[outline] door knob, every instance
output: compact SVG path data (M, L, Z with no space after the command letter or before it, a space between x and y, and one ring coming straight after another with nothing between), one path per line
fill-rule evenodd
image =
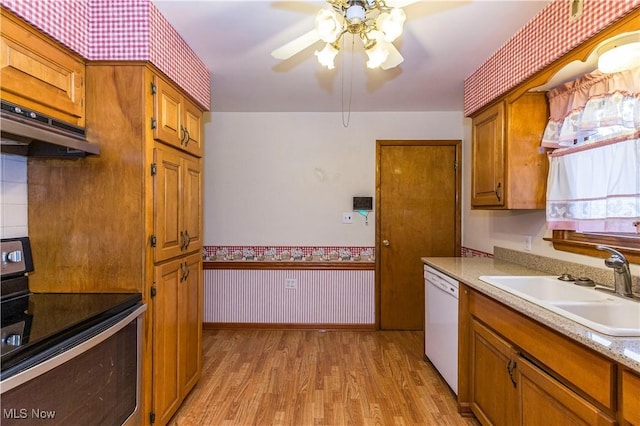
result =
M382 241L382 244L385 246L389 246L390 244L389 240L386 240L386 239Z

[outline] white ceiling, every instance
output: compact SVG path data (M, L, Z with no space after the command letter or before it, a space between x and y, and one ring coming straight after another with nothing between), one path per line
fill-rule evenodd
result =
M318 64L313 52L323 47L322 41L285 61L272 59L270 52L314 27L315 12L328 5L322 1L288 1L152 0L158 8L207 66L212 76L212 110L223 112L301 112L340 111L347 108L351 94L351 111L461 111L463 107L463 81L514 34L548 4L550 0L474 1L422 1L406 6L407 19L403 36L394 43L406 60L398 67L386 71L366 69L366 57L358 39L353 55L348 51L337 56L335 69L330 71ZM351 44L350 35L343 42L344 47Z

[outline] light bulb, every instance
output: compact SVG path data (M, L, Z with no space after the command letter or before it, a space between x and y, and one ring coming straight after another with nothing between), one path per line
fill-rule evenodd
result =
M334 64L334 60L339 50L331 43L327 43L324 48L320 51L315 50L315 56L317 56L319 63L329 69L334 69L335 65Z
M342 31L342 24L338 16L334 11L326 9L321 9L316 16L315 28L320 39L328 43L334 43Z
M378 15L376 22L377 29L383 32L385 40L392 42L402 34L403 30L403 25L406 19L406 14L401 8L393 8L390 13L384 12Z
M389 54L388 50L381 44L383 43L376 42L375 44L366 50L369 59L367 62L367 68L373 69L379 67L387 58Z
M622 71L640 66L640 41L628 44L620 45L604 52L598 57L598 68L601 73L613 73Z

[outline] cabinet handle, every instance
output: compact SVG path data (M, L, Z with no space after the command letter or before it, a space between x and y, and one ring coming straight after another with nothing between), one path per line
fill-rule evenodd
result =
M180 265L180 273L181 273L179 281L180 282L182 283L185 279L185 276L184 263L181 262Z
M188 129L185 128L184 131L186 134L185 140L184 142L184 146L186 147L191 139L190 137L190 133L189 133Z
M515 389L517 386L513 373L517 366L517 362L510 359L507 365L507 369L509 376L510 379Z
M188 277L190 273L190 271L189 266L187 262L185 262L185 270L186 272L184 277L184 281L187 281Z
M180 231L180 236L181 240L180 251L185 251L188 245L188 238L186 234L185 236L185 231Z
M180 137L180 143L181 145L185 145L185 140L187 137L188 132L186 128L184 126L180 125L181 136Z
M185 246L185 250L189 248L188 247L190 243L191 238L188 233L188 230L185 230L184 233Z
M501 202L501 182L498 182L496 186L495 192L498 202Z

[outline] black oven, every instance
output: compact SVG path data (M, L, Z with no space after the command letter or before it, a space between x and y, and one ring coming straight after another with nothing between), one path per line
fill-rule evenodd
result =
M2 425L43 423L50 425L132 425L141 423L140 392L142 315L146 309L139 293L29 293L27 272L32 270L28 239L2 240L2 313L0 375L0 421Z

